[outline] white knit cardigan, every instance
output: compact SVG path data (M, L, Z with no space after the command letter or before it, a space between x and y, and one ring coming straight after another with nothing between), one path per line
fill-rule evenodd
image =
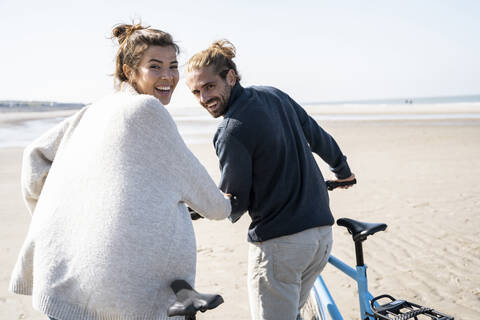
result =
M185 145L169 113L157 99L148 95L139 95L129 86L124 84L122 90L82 109L40 137L25 149L21 179L24 198L33 216L27 236L12 274L10 290L19 294L32 295L33 307L58 320L93 319L137 320L166 319L166 310L175 300L169 285L172 280L182 278L194 285L196 257L196 247L193 226L185 204L210 219L224 219L230 214L230 203L217 188L205 169Z

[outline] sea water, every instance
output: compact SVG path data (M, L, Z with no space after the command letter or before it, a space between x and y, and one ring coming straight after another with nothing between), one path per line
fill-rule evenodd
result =
M63 118L50 118L48 119L31 120L17 123L12 125L4 126L0 123L0 148L5 147L23 147L27 145L42 134L63 120Z
M303 104L308 113L318 122L329 121L381 121L410 120L445 120L436 124L451 124L452 121L462 119L468 120L475 119L480 119L480 94L479 96L436 98L423 98L423 100L415 99L412 104L403 102L399 99L395 100L388 100L362 101L338 103L311 103ZM201 106L189 107L168 106L167 108L174 120L181 135L188 144L211 143L218 124L221 122L221 118L213 119ZM49 118L6 124L0 123L0 147L24 147L56 124L63 120L63 118ZM0 111L4 113L9 112L4 109Z

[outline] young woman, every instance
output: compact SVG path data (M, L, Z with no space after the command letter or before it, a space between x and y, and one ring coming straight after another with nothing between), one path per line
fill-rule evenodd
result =
M33 306L51 318L60 320L91 319L167 319L167 309L175 300L169 285L175 279L185 279L193 285L195 276L196 250L193 227L185 204L206 217L213 219L224 219L231 213L230 200L220 192L204 168L184 144L171 117L163 105L168 104L179 78L177 58L178 48L168 33L139 25L120 25L113 29L113 35L119 42L115 75L118 92L84 108L43 135L25 149L21 177L24 198L32 215L31 225L11 278L10 290L19 294L32 295Z

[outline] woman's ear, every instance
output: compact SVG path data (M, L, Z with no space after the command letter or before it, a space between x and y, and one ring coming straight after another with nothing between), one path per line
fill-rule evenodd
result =
M131 67L126 64L123 64L122 69L124 74L128 81L134 80L132 78L132 73L133 71Z

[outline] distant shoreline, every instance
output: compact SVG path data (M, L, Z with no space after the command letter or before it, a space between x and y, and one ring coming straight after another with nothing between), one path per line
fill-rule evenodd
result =
M462 104L467 103L480 104L480 94L470 94L466 95L459 95L437 96L420 97L410 96L390 98L357 99L345 100L315 101L302 101L299 105L306 106L343 105L380 105L403 106L433 104L437 105L450 104ZM80 109L90 103L74 102L69 103L65 102L43 101L13 100L0 100L0 113L7 112L25 112L52 111L63 110ZM186 106L187 109L194 106Z
M341 115L339 114L387 115L404 115L409 114L413 115L426 114L480 114L480 102L475 103L455 103L433 104L406 104L402 105L378 104L350 104L336 105L332 104L312 105L306 104L302 106L312 115L333 114Z
M77 109L81 108L87 104L83 103L77 102L68 103L64 102L46 101L36 101L14 100L0 100L0 111L6 110L19 111L24 111L22 110L31 111L50 111L72 109Z
M302 104L309 105L326 105L359 104L380 104L401 105L430 104L473 103L480 103L480 95L476 94L472 95L464 95L442 96L420 97L389 98L373 99L346 100L328 101L321 101L305 102Z
M25 112L27 111L15 112L0 112L0 125L14 125L23 122L33 120L57 118L67 117L73 114L80 109L70 109L68 110L45 111Z

